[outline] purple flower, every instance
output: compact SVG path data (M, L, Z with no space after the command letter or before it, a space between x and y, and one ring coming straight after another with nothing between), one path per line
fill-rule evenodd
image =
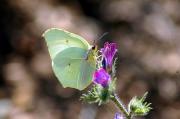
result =
M114 119L124 119L124 117L119 113L115 113Z
M107 66L111 68L112 67L113 59L117 51L117 44L115 43L110 43L106 42L104 45L104 48L101 48L101 51L105 60L105 68Z
M100 84L103 88L104 86L104 88L108 86L109 82L111 79L109 74L102 68L98 69L98 70L94 72L93 77L93 82L97 84Z

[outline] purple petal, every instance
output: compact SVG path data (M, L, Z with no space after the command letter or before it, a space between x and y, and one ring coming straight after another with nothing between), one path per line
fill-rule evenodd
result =
M112 67L113 59L117 51L117 44L115 43L110 43L106 42L104 45L104 48L101 49L101 51L105 59L106 63L107 66Z
M93 78L93 82L97 84L99 84L104 87L107 87L110 80L110 75L102 68L98 69L98 70L94 72Z
M124 117L119 113L115 113L114 119L124 119Z

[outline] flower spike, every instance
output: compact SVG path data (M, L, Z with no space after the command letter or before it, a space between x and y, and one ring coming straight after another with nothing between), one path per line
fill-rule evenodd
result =
M107 41L104 45L104 48L101 48L101 53L103 54L105 62L105 64L104 64L106 68L111 68L112 66L114 57L117 51L117 44L115 43L109 43Z

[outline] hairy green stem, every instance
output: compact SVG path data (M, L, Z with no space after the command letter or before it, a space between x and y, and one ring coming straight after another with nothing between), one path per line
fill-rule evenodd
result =
M131 117L127 110L124 106L121 101L117 95L118 94L113 94L113 97L112 95L111 99L115 104L121 111L124 115L125 115L126 119L131 119Z

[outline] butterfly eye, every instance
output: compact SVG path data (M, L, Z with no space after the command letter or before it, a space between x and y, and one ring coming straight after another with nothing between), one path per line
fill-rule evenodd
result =
M92 45L92 50L95 50L96 48L95 44L93 47Z

